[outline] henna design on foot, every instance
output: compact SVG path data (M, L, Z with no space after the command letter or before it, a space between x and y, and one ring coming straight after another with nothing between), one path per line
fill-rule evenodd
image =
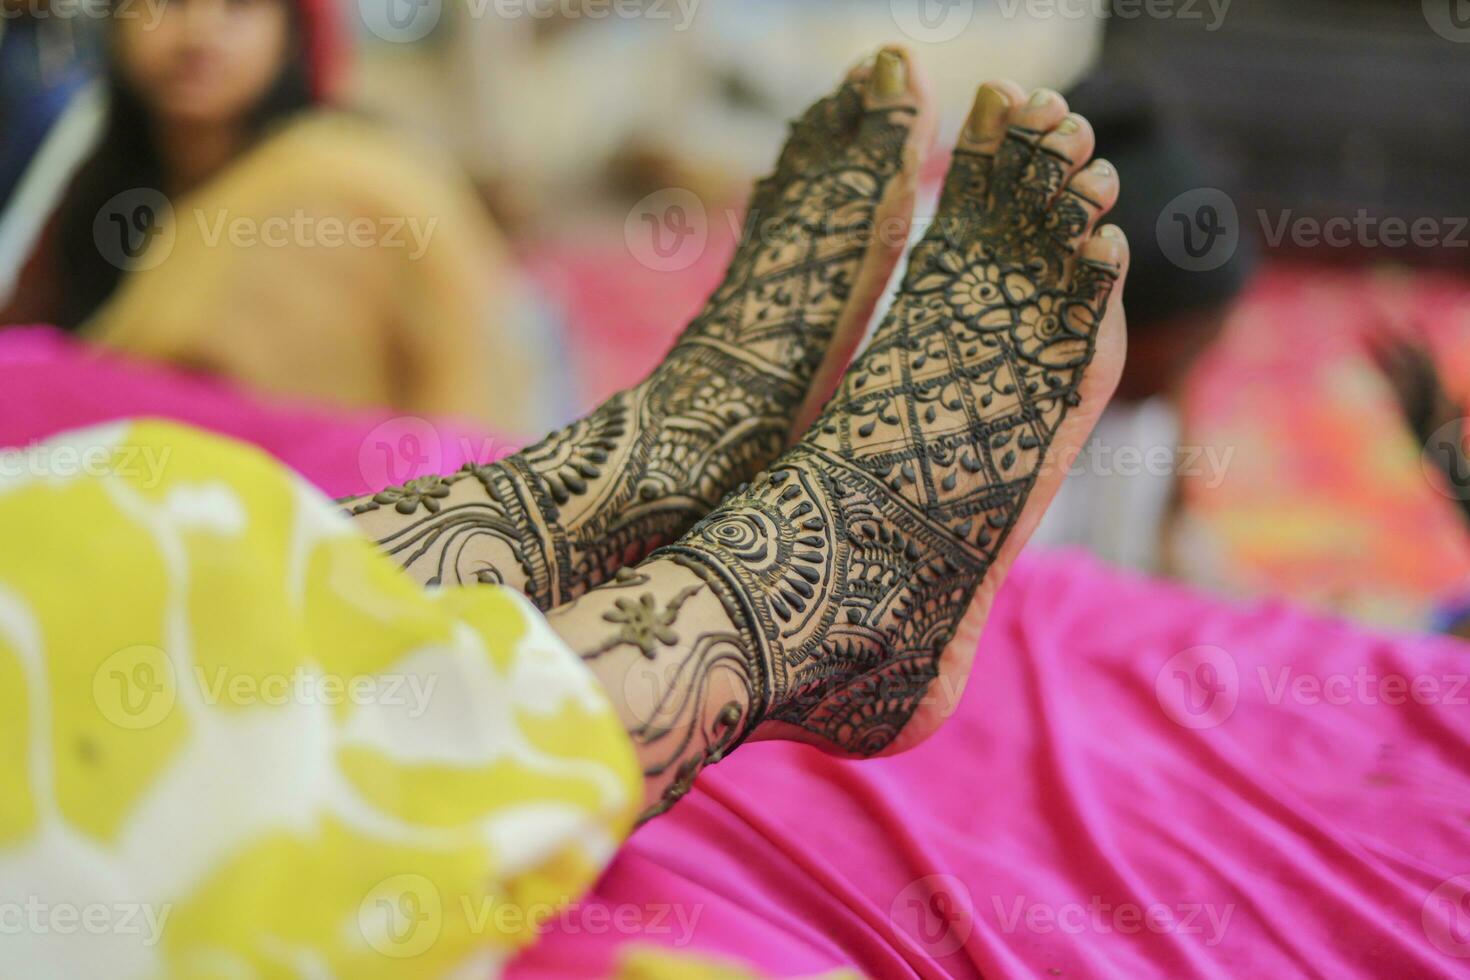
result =
M425 584L493 582L520 588L543 610L570 601L679 535L779 454L822 361L834 349L845 358L886 278L886 269L871 270L871 229L900 178L912 179L917 163L915 120L924 115L917 90L906 86L903 57L885 52L878 65L859 73L797 120L774 173L757 184L742 240L725 280L647 381L610 399L592 414L498 464L469 466L455 475L422 478L345 504L375 541Z
M866 757L891 748L913 721L978 590L1020 517L1062 423L1081 400L1084 380L1125 252L1112 238L1089 239L1092 226L1116 197L1116 177L1104 162L1078 171L1091 152L1091 130L1052 93L1017 109L987 86L950 172L936 225L914 251L895 306L809 435L750 486L728 500L677 544L655 553L695 572L721 599L737 631L760 650L768 674L748 678L752 717L799 727L828 747Z

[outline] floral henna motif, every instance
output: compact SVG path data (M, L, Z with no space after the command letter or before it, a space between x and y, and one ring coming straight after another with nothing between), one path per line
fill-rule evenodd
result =
M889 183L902 169L914 111L907 107L867 110L857 86L850 83L799 119L775 173L757 186L741 244L726 279L656 371L641 385L615 397L591 415L496 465L473 466L447 477L426 477L348 504L349 513L372 522L366 529L407 569L425 583L494 582L521 588L543 610L570 601L679 535L777 456L847 303L868 248L874 216Z
M768 472L660 554L694 571L719 595L738 630L762 651L769 674L750 678L750 700L763 706L766 718L800 726L846 752L871 756L890 745L917 711L957 627L1018 518L1059 427L1074 406L1117 271L1075 255L1088 215L1073 189L1061 187L1072 163L1039 146L1036 133L1013 129L995 157L961 152L954 163L935 228L916 249L895 307L810 434Z

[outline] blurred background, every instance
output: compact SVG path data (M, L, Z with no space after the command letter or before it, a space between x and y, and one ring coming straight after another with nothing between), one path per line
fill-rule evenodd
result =
M0 0L0 325L0 361L71 378L101 350L117 368L147 362L149 391L182 379L297 412L440 420L508 441L538 435L644 376L724 273L750 181L774 162L788 121L884 41L907 42L932 77L945 118L919 231L977 84L993 76L1060 90L1092 121L1125 186L1116 216L1136 255L1128 290L1131 356L1121 391L1039 535L1041 547L1084 546L1112 561L1235 596L1277 596L1381 625L1464 632L1470 601L1470 475L1461 419L1470 384L1470 5L1457 0L173 0ZM4 411L32 426L4 430L7 445L61 424L79 393L39 407L0 393ZM88 385L100 413L142 411L116 388Z

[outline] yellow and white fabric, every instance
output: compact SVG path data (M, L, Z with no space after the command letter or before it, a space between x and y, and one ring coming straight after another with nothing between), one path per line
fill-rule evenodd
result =
M0 479L0 977L487 977L559 906L581 895L628 830L642 797L632 746L595 679L521 595L494 586L425 592L356 533L330 502L263 454L230 441L160 422L131 422L74 434L10 459Z

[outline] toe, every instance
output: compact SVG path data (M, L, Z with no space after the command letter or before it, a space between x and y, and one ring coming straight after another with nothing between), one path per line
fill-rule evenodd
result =
M912 102L912 77L910 56L906 49L895 45L880 50L863 86L865 106L870 109L879 108Z
M1078 260L1072 271L1068 289L1076 304L1071 309L1082 314L1089 325L1103 321L1120 300L1121 285L1126 276L1130 257L1129 244L1122 230L1115 225L1105 225L1083 243L1078 254Z
M919 153L924 154L932 143L937 127L929 83L926 75L910 51L902 46L892 45L881 50L870 68L862 70L857 83L861 90L865 114L856 136L856 142L861 145L892 141L895 122L910 129L904 140L914 143Z
M1044 151L1064 162L1069 179L1090 160L1095 144L1093 129L1087 119L1075 113L1068 113L1049 131L1041 138L1040 145Z
M979 87L966 123L962 129L949 174L946 180L938 211L943 214L958 214L982 207L988 198L997 156L1007 136L1009 121L1013 109L1025 101L1025 91L1016 83L1006 80L990 80Z
M1064 187L1053 206L1054 220L1053 230L1065 252L1074 253L1089 239L1101 217L1111 210L1117 200L1120 186L1116 170L1107 160L1096 160L1074 174Z
M1067 104L1060 95L1050 89L1038 89L1023 103L1013 106L1007 116L1007 132L997 154L991 186L991 208L1010 212L1020 221L1039 222L1071 171L1072 163L1040 147L1043 139L1068 116Z
M1026 96L1021 86L1008 80L995 80L984 83L978 90L966 124L961 134L960 149L985 154L993 154L999 147L1004 138L1012 109L1024 103Z
M1092 264L1112 272L1115 278L1121 278L1126 271L1130 255L1129 244L1121 228L1115 225L1106 225L1084 243L1079 254L1082 262Z
M1012 130L1021 130L1038 137L1056 127L1068 115L1068 107L1064 97L1052 90L1043 88L1033 91L1026 101L1016 106L1009 115L1008 122Z

